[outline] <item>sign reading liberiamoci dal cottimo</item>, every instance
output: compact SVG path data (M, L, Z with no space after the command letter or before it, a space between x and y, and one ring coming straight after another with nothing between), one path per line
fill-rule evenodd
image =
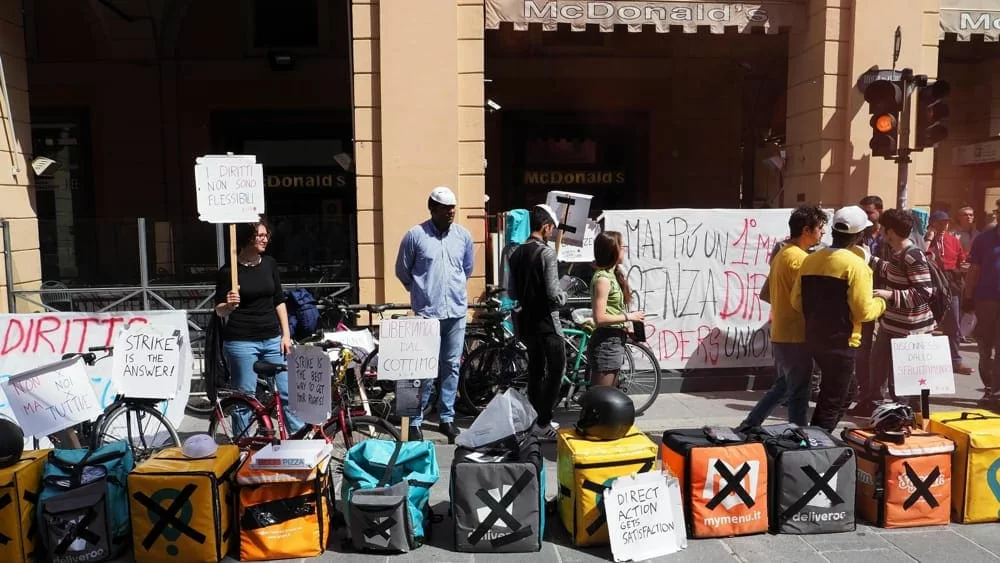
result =
M427 319L415 317L387 320L382 323L379 336L378 380L399 380L432 379L437 377L440 346L440 328L438 319Z

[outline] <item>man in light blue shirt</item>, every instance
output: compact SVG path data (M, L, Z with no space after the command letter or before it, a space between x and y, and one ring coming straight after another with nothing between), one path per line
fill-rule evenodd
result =
M439 319L441 340L438 371L440 432L448 437L449 443L453 443L459 432L454 423L454 405L458 387L460 358L463 349L468 305L467 282L473 271L474 257L472 235L466 228L454 223L457 200L452 190L446 187L435 187L428 200L430 219L410 229L402 239L396 261L396 276L411 295L411 307L418 316ZM420 414L410 420L409 439L415 441L424 439L420 429L423 419L423 408ZM426 409L434 382L425 379L421 389L421 406Z

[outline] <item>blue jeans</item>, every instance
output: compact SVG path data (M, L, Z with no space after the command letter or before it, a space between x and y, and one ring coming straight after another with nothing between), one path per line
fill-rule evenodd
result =
M440 423L450 423L454 421L454 405L458 387L460 362L464 344L466 321L465 317L451 319L440 319L440 346L438 370L439 393L438 408ZM423 421L423 413L428 404L434 384L434 380L422 380L421 385L421 414L410 419L410 426L419 427Z
M788 396L788 421L805 427L809 400L811 393L811 377L814 359L804 343L772 343L777 378L771 389L761 398L745 420L745 424L752 426L760 426L770 415L784 398Z
M280 347L281 337L277 337L261 341L224 341L223 351L231 377L231 386L249 395L255 395L257 384L257 376L253 369L253 365L256 361L261 360L284 365L286 359L282 356ZM286 371L276 375L276 384L289 432L295 432L304 425L288 408L288 376ZM234 436L244 432L248 424L250 413L237 411L232 422Z

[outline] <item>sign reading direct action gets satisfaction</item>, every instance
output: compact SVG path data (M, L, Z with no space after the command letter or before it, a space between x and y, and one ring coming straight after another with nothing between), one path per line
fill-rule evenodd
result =
M387 320L382 323L379 335L378 367L377 376L379 380L397 380L432 379L437 377L440 346L440 327L438 319L408 318Z

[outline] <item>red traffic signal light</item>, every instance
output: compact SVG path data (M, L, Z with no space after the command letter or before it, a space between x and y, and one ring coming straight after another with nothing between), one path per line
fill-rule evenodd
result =
M945 101L950 92L950 86L946 81L939 80L919 88L916 106L916 125L914 150L922 150L928 147L932 147L947 137L948 133L946 121L950 113L950 109Z
M903 104L903 89L900 83L884 79L874 81L865 89L864 96L869 105L869 111L873 116L870 123L873 130L869 145L872 150L872 155L890 158L896 156L898 145L898 129L899 117Z

